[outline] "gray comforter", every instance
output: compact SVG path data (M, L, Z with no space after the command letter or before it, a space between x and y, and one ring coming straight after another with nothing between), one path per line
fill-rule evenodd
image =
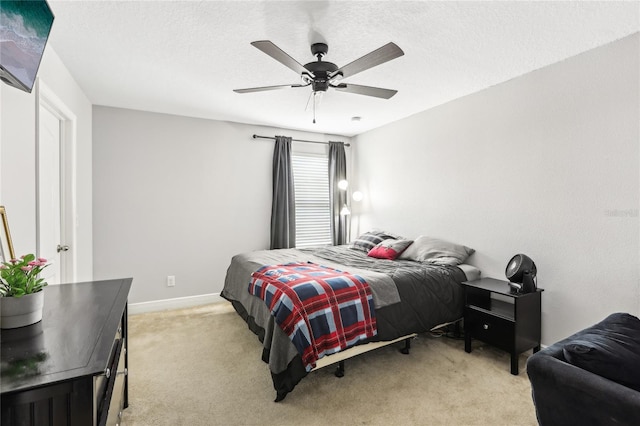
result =
M300 357L287 335L278 327L264 302L247 291L252 273L264 265L273 265L291 262L311 262L360 275L369 283L373 293L378 331L378 340L392 340L409 334L427 331L437 325L457 320L462 316L463 294L460 282L466 280L465 272L454 266L441 266L406 260L382 260L369 257L364 252L342 246L308 249L289 249L251 252L234 256L228 269L222 296L233 303L234 307L260 339L263 344L263 361L268 362L274 381L274 386L279 395L286 395L306 373L297 367Z

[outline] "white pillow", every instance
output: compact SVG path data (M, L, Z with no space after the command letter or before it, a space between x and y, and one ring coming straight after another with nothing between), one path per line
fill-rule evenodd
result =
M458 265L463 263L475 250L471 248L439 239L425 236L419 236L398 258L443 265Z

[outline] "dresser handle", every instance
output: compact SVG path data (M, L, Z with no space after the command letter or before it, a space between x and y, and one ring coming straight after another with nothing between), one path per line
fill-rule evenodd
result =
M127 376L128 374L128 370L126 367L123 371L119 371L118 370L117 375L123 375Z
M489 329L489 325L488 324L484 324L483 327L484 330L488 330Z
M111 373L110 368L106 368L104 372L104 375L107 379L110 378Z

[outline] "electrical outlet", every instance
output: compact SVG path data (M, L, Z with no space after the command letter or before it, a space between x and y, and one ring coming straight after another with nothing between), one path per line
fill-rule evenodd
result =
M168 287L172 287L175 286L175 276L167 276L167 285Z

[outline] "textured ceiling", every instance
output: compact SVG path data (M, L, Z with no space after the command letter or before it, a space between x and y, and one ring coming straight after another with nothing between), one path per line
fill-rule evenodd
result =
M293 1L66 1L48 0L56 16L50 42L93 104L352 136L499 83L640 31L640 5L639 1L617 2L523 2ZM329 90L317 111L317 124L312 123L312 111L305 111L310 87L246 94L233 93L239 88L300 83L300 78L292 71L249 44L257 40L270 40L302 64L313 61L309 46L314 42L327 42L330 50L324 59L342 66L393 40L406 55L343 80L348 83L395 89L399 92L389 100ZM353 116L363 117L359 122L350 120Z

